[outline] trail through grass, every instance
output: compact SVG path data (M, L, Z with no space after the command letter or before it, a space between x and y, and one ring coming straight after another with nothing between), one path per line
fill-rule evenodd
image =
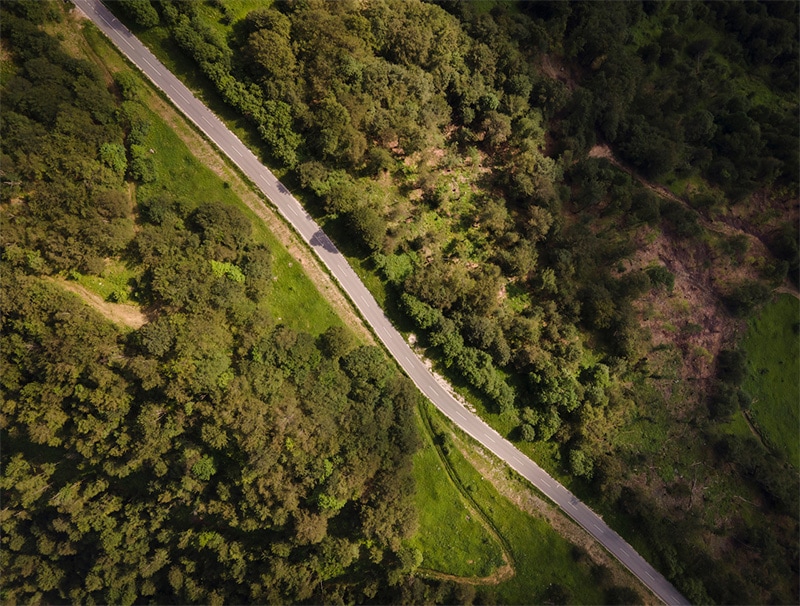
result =
M423 440L423 446L414 457L414 474L417 490L417 503L420 519L420 531L411 542L423 553L422 568L450 575L467 578L488 576L503 565L503 549L485 525L479 513L469 506L457 487L447 476L447 464L441 457L429 431L421 420L418 424Z
M422 413L429 415L434 439L441 446L439 450L462 492L467 494L470 505L484 514L510 554L515 574L495 586L484 589L486 600L507 604L524 604L554 602L566 599L564 603L597 604L605 602L603 589L593 576L594 567L589 559L582 556L575 546L556 532L544 519L532 517L497 491L464 457L456 446L440 414L429 406ZM453 500L441 485L433 487L424 485L437 478L422 479L419 505L422 511L427 506L431 515L421 514L420 535L445 530L444 543L434 550L425 551L426 543L418 543L423 549L423 566L429 566L432 558L437 558L441 565L452 571L464 566L463 558L475 558L474 554L465 552L448 538L453 532L446 532L462 522L454 520L456 515L467 521L464 506L457 515L449 505ZM429 439L415 462L415 473L419 477L433 474L425 470L441 466L435 461L440 457L432 450L434 442ZM440 497L450 502L440 503ZM431 503L427 497L438 499ZM491 548L484 543L483 549Z

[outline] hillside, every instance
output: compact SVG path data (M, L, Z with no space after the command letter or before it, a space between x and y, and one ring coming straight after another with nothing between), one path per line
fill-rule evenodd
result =
M2 517L0 596L4 602L321 602L406 603L565 600L589 604L623 599L652 600L634 578L554 508L517 508L515 491L529 492L517 482L483 482L461 453L478 454L485 470L495 466L419 405L418 392L398 376L328 276L245 180L145 82L79 13L60 3L18 3L2 6L2 183L0 251L2 255L3 369L0 449Z
M419 442L415 420L418 392L387 361L382 352L347 330L321 297L218 177L200 164L145 101L149 94L129 69L110 74L83 37L63 26L61 5L35 2L2 5L2 236L2 452L2 538L2 603L199 603L393 599L396 584L414 567L414 555L404 544L418 528L411 461ZM292 302L279 300L284 289L300 291L304 299L284 321L274 313Z
M489 421L601 510L695 602L797 602L797 474L778 450L745 439L731 428L751 396L725 372L745 322L779 289L797 290L797 5L789 3L554 3L286 2L255 10L223 1L202 4L129 2L117 5L119 16L137 24L142 37L192 82L241 115L289 184L305 189L306 204L346 253L400 327L416 333L421 345Z

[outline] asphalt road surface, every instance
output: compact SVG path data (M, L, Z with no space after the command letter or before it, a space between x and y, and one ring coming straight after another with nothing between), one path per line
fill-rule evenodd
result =
M527 479L599 542L662 600L669 605L690 603L657 571L599 517L572 494L482 420L463 406L438 382L389 321L370 293L332 242L293 196L240 140L166 68L153 55L99 0L73 0L76 6L103 31L130 61L134 64L224 153L257 185L322 260L394 358L427 398L460 428Z

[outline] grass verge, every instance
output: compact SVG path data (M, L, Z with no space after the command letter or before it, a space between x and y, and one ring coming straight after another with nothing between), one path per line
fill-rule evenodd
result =
M158 95L138 72L134 72L141 84L143 101L149 108L148 113L151 125L144 145L154 151L152 156L158 178L154 183L137 187L136 197L140 200L166 193L184 201L190 208L206 201L217 201L236 206L251 220L255 240L266 244L272 252L274 285L265 306L277 320L295 329L318 335L332 325L342 325L342 321L309 277L294 251L290 252L265 223L240 197L238 188L234 189L228 180L224 180L207 166L208 157L198 157L198 149L188 147L184 139L188 136L200 137L189 133L192 128L176 115L162 116L156 109L162 105ZM102 67L111 72L129 69L127 63L102 35L93 27L88 26L82 31ZM231 181L238 177L230 170ZM181 121L180 129L176 128L175 121ZM225 163L218 156L217 163ZM176 130L184 131L180 137Z
M482 588L482 598L487 601L508 604L557 603L600 604L606 601L601 585L595 577L596 568L583 552L559 534L543 519L531 516L497 491L464 457L454 443L446 422L438 411L427 405L422 412L429 416L433 433L443 445L440 450L463 492L469 495L469 501L486 516L510 553L515 571L514 575L495 586Z

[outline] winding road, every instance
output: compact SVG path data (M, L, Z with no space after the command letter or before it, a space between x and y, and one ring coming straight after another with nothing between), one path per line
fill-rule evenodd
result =
M426 397L460 428L529 481L599 542L664 602L671 605L690 604L672 585L596 514L564 487L482 420L463 406L440 384L389 321L370 293L333 243L293 196L243 143L156 58L99 0L71 0L120 50L137 67L261 190L315 252L336 279L386 348Z

